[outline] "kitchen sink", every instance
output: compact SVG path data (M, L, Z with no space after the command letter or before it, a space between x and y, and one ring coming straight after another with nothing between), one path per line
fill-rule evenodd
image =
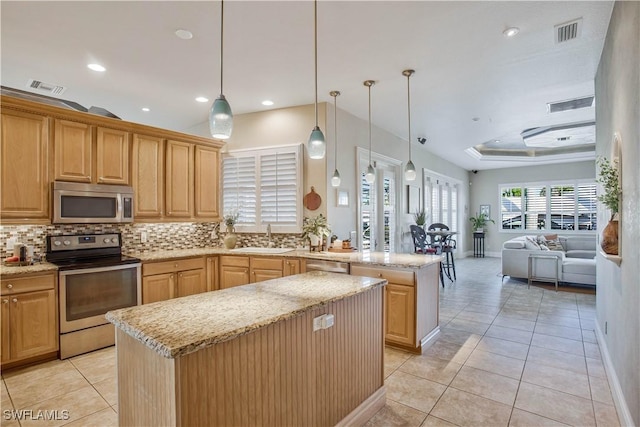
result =
M276 254L280 254L292 251L295 249L287 248L276 248L254 247L243 247L241 248L232 249L231 252L244 253L259 253Z

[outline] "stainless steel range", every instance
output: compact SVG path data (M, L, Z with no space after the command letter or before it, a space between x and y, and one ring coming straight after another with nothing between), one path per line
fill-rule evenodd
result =
M141 263L139 259L123 255L121 251L121 235L118 233L104 234L47 236L47 260L59 267L60 357L63 359L112 345L115 341L114 326L105 320L104 314L112 310L141 304Z

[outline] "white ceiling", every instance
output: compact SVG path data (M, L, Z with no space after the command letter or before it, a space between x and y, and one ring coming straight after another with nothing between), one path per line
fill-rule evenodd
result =
M407 138L406 79L400 72L408 67L417 70L411 79L413 143L419 135L428 139L426 149L469 170L519 165L513 161L481 161L465 153L465 149L495 139L509 141L525 129L595 119L594 107L548 115L545 103L594 94L594 80L613 5L610 1L477 2L385 1L319 1L318 8L319 101L332 101L329 90L340 90L339 107L367 120L367 90L361 83L368 78L378 81L372 90L373 123L401 137ZM118 2L1 1L1 85L24 90L29 78L69 87L61 97L88 106L102 106L125 120L183 131L207 120L209 105L193 101L200 94L214 100L219 90L219 2L206 1ZM313 103L313 3L309 1L226 1L225 6L225 93L235 114ZM584 19L581 38L558 45L554 41L554 26L578 18ZM180 40L173 33L181 27L195 34L192 40ZM86 68L88 62L99 62L108 69L102 75ZM504 28L518 26L521 32L510 40L502 35ZM264 107L259 103L266 98L275 101L274 107Z

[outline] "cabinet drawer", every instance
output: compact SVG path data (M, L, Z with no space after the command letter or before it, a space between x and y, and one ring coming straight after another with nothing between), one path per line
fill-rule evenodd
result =
M182 259L177 260L143 264L143 276L155 275L187 270L204 269L205 267L205 259L201 256L196 258Z
M9 295L18 293L42 290L54 289L55 285L55 277L52 273L47 275L25 277L7 278L1 280L1 295Z
M226 266L249 267L249 257L233 256L220 256L220 266Z
M271 270L275 270L282 271L283 267L283 258L273 258L267 257L263 258L257 257L251 257L251 265L252 269Z
M367 267L359 265L355 265L351 264L351 275L381 278L385 279L390 283L409 285L414 286L414 271L386 269L384 268Z

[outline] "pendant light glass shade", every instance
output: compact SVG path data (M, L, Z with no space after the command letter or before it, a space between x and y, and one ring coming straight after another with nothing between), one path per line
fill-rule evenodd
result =
M371 158L372 148L371 118L371 88L376 82L372 80L365 80L364 84L368 89L368 114L369 136L369 165L366 172L365 177L365 181L369 184L373 184L375 181L375 170L372 164Z
M308 143L308 149L309 155L311 159L323 159L326 153L326 145L325 138L323 133L318 126L315 126L311 133Z
M404 174L407 181L414 181L416 178L416 170L414 165L411 159L411 115L410 92L410 83L409 83L411 75L416 71L409 69L402 71L403 75L407 77L407 92L408 126L408 132L409 154L409 159L406 165Z
M220 95L214 102L211 107L209 115L209 120L210 132L213 138L225 140L231 137L233 126L233 116L231 108L223 93L223 60L224 10L224 1L221 1L220 51Z
M333 187L337 187L339 186L341 182L341 178L339 173L337 169L336 168L331 179L331 184Z
M331 181L331 185L334 187L338 187L341 182L341 178L337 168L338 159L337 154L338 141L337 134L337 96L341 95L339 91L331 91L330 94L334 99L334 157L335 169Z
M210 110L209 119L210 130L213 138L224 140L229 138L231 136L233 125L233 116L231 108L224 95L221 94L214 102Z
M318 125L318 70L317 39L317 0L314 0L314 47L315 81L315 126L312 131L308 143L308 147L309 157L312 159L322 159L325 157L326 149L326 144L324 136Z

